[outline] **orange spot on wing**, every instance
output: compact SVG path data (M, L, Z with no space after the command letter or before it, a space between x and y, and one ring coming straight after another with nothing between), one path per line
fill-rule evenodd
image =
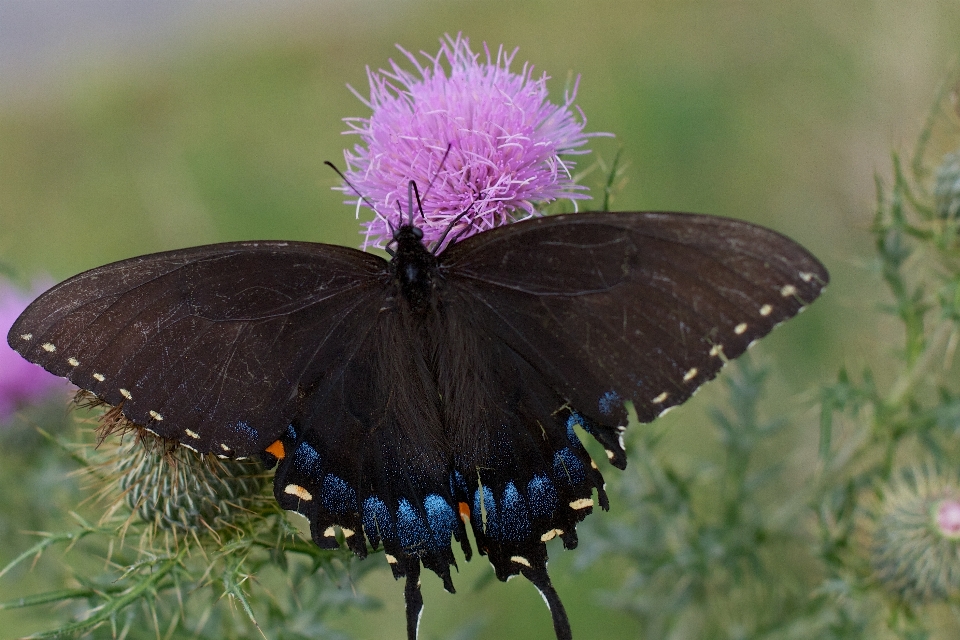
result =
M470 516L471 512L468 504L464 502L459 502L458 507L460 518L465 522L463 523L469 524Z
M284 459L285 455L285 449L283 444L279 439L266 448L266 452L270 453L279 460Z

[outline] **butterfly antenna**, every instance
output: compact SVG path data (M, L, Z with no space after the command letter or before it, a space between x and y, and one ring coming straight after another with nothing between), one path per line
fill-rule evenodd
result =
M331 161L324 161L324 164L331 168L358 197L366 205L379 217L388 225L392 235L395 232L393 226L389 219L378 211L369 200L362 195L359 191Z
M477 195L472 203L462 212L455 217L447 226L440 238L433 247L432 252L435 256L438 249L443 246L443 243L447 236L457 223L467 215L478 201L482 195L482 193Z
M448 143L447 148L433 177L428 184L422 196L424 200L426 199L441 170L445 164L452 149L452 143Z
M415 181L411 180L408 183L408 205L409 225L413 227L414 221L414 207L413 205L416 191L416 201L419 206L420 200Z
M415 197L417 205L417 209L420 213L421 217L425 220L425 215L423 210L421 197L417 188L415 182L411 181L410 185L412 188L414 197ZM411 225L413 221L412 201L410 204L411 211L410 213Z

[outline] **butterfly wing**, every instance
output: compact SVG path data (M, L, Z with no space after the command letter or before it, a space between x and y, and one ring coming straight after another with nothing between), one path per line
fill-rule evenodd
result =
M441 269L445 277L477 302L487 328L529 362L579 412L599 424L626 425L624 401L631 400L641 421L649 421L686 399L702 384L715 376L726 361L740 355L753 342L815 300L829 280L827 271L811 254L795 242L771 230L735 220L694 214L613 212L544 217L467 238L441 254Z
M177 440L199 451L239 457L260 452L281 434L299 409L306 387L317 382L306 377L318 360L335 365L341 352L352 348L349 337L373 316L382 296L386 262L376 256L337 246L287 242L239 242L205 246L138 257L87 271L52 288L29 306L11 328L7 341L19 354L121 408L126 417L161 436Z

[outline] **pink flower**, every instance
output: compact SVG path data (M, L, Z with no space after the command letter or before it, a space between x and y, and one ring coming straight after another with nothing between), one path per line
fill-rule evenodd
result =
M25 360L8 346L6 337L14 321L26 307L45 287L34 289L37 293L33 295L23 292L4 279L0 278L0 355L0 423L5 423L20 406L40 400L54 390L64 390L68 388L66 381L47 372L39 366Z
M408 221L408 183L413 179L422 194L424 217L415 223L424 231L424 242L437 242L454 219L467 210L447 239L471 235L504 223L538 215L537 206L561 198L573 201L586 198L585 187L574 184L570 173L575 163L560 157L588 153L582 148L593 134L584 133L584 115L573 107L576 84L560 106L547 101L546 74L534 80L533 67L526 63L518 74L509 70L517 50L507 54L501 46L494 58L484 44L485 60L471 51L467 38L446 36L435 58L423 52L426 62L400 48L417 72L408 72L391 60L391 70L369 71L370 99L363 102L373 110L369 118L345 118L351 130L345 133L360 135L362 142L346 153L347 179L366 200L348 199L351 204L376 207L377 217L366 225L364 247L384 247L392 238L391 228ZM338 190L355 195L350 187L343 184ZM401 217L397 202L405 210Z
M941 501L936 508L936 523L938 531L946 538L955 539L960 538L960 500L953 498L949 498Z

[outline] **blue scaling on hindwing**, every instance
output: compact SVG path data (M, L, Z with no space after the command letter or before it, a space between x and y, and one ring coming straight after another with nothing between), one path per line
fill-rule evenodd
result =
M449 546L452 533L456 525L456 517L453 510L444 498L437 494L429 494L424 501L424 506L434 545L439 548Z
M527 495L530 506L530 512L535 517L547 517L552 516L556 508L558 499L556 490L548 477L543 475L535 475L530 481L527 486Z
M487 535L495 538L499 538L499 521L497 515L497 509L492 490L488 487L481 487L475 491L472 515L474 526L481 530Z
M613 390L609 390L599 399L598 408L601 414L606 415L611 415L622 402L620 394Z
M566 432L568 440L573 447L582 448L582 444L574 429L575 426L579 426L588 432L590 432L589 424L582 416L575 412L572 412L568 418L566 424Z
M503 493L499 519L501 539L515 541L525 540L530 535L530 523L526 505L515 485L511 480L506 486Z
M406 552L415 552L424 548L429 542L430 533L419 514L406 498L400 498L397 515L397 525L400 543Z
M568 479L571 484L576 484L580 482L584 479L584 469L580 461L575 454L570 448L566 447L554 453L553 467L555 477Z
M463 477L459 471L455 470L450 476L450 490L452 496L467 495L469 494L469 489Z
M285 434L288 439L295 440L297 439L297 434L293 424L289 424Z
M377 547L381 539L388 539L394 537L394 527L390 512L386 504L376 496L371 496L364 501L363 510L363 524L364 530L373 547Z
M325 508L332 513L350 513L357 511L357 503L356 494L353 488L349 486L347 482L337 476L329 473L324 479L322 489L322 501Z
M309 444L303 440L297 447L294 453L294 463L298 469L304 474L313 478L319 478L321 466L319 453Z
M238 437L238 440L248 444L255 443L259 440L259 432L244 421L239 421L229 426L229 429L235 433Z

